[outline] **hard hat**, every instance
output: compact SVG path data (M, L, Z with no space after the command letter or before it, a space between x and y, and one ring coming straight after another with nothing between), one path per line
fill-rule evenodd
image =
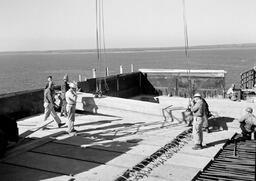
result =
M77 87L75 83L69 83L69 87L72 88L76 89Z
M254 110L250 107L248 107L244 110L247 112L252 113L253 111Z
M68 74L65 74L63 78L63 80L68 80Z
M202 96L198 93L194 94L194 97L200 97Z

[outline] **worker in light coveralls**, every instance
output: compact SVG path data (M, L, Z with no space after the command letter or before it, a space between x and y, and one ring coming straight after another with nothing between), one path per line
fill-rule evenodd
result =
M75 133L76 133L76 130L74 128L75 114L76 104L77 96L76 91L77 87L75 83L70 83L69 85L70 89L66 92L66 100L67 104L66 106L67 112L68 124L67 122L68 128L67 132L70 134Z
M194 96L193 100L191 104L191 110L193 114L193 131L194 147L191 148L195 150L202 149L203 147L202 148L203 136L203 132L202 128L204 120L205 110L205 105L200 94L198 93L197 92Z

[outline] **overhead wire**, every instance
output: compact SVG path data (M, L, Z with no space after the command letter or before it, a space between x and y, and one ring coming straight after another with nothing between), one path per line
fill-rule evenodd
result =
M100 43L99 39L100 41L99 30L99 4L98 0L94 1L96 2L96 40L97 56L97 61L96 72L99 68L100 56ZM100 91L99 90L99 83L97 77L96 79L96 92Z
M102 68L102 62L104 67L105 65L105 56L106 50L105 52L106 47L105 42L105 37L104 18L104 7L103 0L96 0L96 32L97 50L97 57L98 59L97 63L97 67L99 75L99 78L96 78L96 91L102 93L101 83L102 79L101 77L104 77L105 90L107 90L109 89L106 81L106 77L103 74L104 70Z
M185 44L184 49L185 47L185 53L187 61L187 68L188 84L188 90L189 98L193 97L192 96L191 83L191 71L190 64L189 47L188 32L187 28L188 30L186 15L186 5L185 0L182 0L183 10L183 15L184 31L184 38Z
M99 45L100 47L99 42L99 19L98 15L99 17L98 10L98 0L96 0L96 41L97 55L97 61L98 59L97 64L97 69L99 65L98 64L98 63L100 59L100 49Z
M102 20L101 18L102 26L102 36L103 52L103 58L102 56L103 63L103 67L106 67L106 51L105 36L105 27L104 12L104 6L103 2L105 1L101 0L102 1L101 5L102 3L101 12ZM105 77L104 80L105 90L109 90L108 83L107 85L106 76L108 75L103 76Z

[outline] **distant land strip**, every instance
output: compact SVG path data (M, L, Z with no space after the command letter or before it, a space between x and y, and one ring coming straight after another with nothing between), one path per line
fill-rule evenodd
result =
M153 52L172 51L183 51L185 47L178 46L180 47L155 47L135 48L112 48L106 49L103 51L104 50L100 50L105 53L117 53L146 52ZM51 54L49 53L55 54L64 53L62 54L73 53L96 53L98 49L65 49L63 50L43 50L23 51L0 51L0 54ZM223 49L235 49L240 48L238 49L245 48L256 48L256 43L246 43L244 44L228 44L212 45L208 45L192 46L188 48L191 50L204 50Z

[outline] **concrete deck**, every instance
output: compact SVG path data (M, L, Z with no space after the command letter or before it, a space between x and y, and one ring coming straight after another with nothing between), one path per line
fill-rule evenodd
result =
M72 179L79 180L106 181L114 180L128 169L131 168L149 156L176 137L179 134L188 128L184 123L175 121L166 127L160 128L162 119L157 116L144 113L133 112L120 109L116 110L111 107L111 115L87 114L77 114L75 123L75 127L78 131L78 136L71 136L65 133L66 127L62 128L57 128L55 123L48 124L48 130L40 130L31 134L27 138L32 139L7 151L6 157L0 163L0 171L1 179L6 180L24 180L28 181L33 180L67 180ZM203 168L220 149L227 139L231 138L235 132L239 131L238 125L233 119L239 117L242 109L248 106L254 107L252 103L246 102L233 102L229 100L217 99L209 99L210 110L221 116L209 122L213 132L204 135L204 139L205 149L197 151L192 150L192 142L186 145L163 165L155 168L145 180L191 180L199 170ZM42 115L37 115L18 122L20 134L25 135L42 122ZM186 106L189 99L164 97L159 97L160 103L162 107L165 105ZM138 133L134 134L137 131L136 124L159 122L159 124L145 126L141 126ZM112 100L118 102L117 97ZM158 105L151 105L154 103L148 103L153 107ZM65 118L61 117L62 121L65 122ZM147 101L142 103L147 106ZM112 98L108 98L111 103ZM135 105L133 102L131 107Z

